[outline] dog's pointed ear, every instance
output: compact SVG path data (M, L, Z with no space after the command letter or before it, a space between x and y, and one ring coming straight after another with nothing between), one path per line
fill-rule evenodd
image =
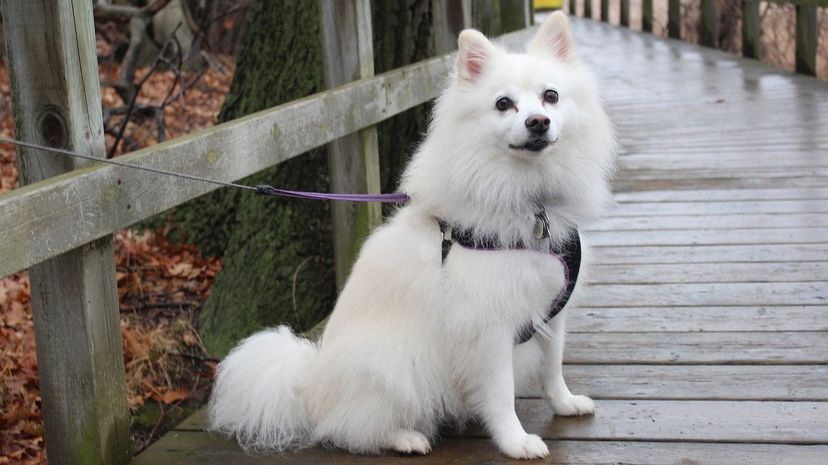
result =
M549 15L542 24L540 28L530 43L528 49L529 53L536 56L548 57L553 56L564 62L572 62L577 60L574 47L575 46L570 24L567 16L562 11L556 11Z
M472 29L466 29L459 34L458 41L458 80L461 82L473 83L477 81L482 74L487 61L491 59L496 52L496 48L483 34L476 30Z

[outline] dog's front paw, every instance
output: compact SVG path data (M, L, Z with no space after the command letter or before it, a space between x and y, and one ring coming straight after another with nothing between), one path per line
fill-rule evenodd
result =
M592 415L595 411L595 402L590 398L583 395L569 395L565 396L550 396L549 400L551 405L554 410L556 415L565 416L571 416Z
M501 451L506 455L512 458L519 459L536 459L545 457L549 455L549 451L547 446L539 436L532 434L525 434L512 440L504 441L498 441L498 445Z
M398 452L409 454L418 454L425 455L431 451L431 446L425 435L417 431L411 430L398 430L390 434L390 448Z

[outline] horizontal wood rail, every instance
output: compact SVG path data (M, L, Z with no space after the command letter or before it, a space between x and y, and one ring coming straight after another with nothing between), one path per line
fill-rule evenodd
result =
M327 91L119 157L119 161L228 181L238 180L351 133L369 127L437 96L453 64L453 55L447 54ZM0 276L9 275L188 201L217 188L213 185L107 165L97 165L77 170L0 195ZM523 30L501 36L499 41L509 47L521 46L530 38L531 30ZM51 157L60 156L45 153L38 156Z
M796 5L796 72L815 76L819 26L817 12L817 7L828 7L828 0L768 0L773 3ZM760 0L742 0L742 55L749 58L760 58L760 35L761 19L759 13ZM701 12L699 28L699 39L701 45L718 48L718 14L715 0L701 0ZM681 39L681 0L668 0L667 36L676 39ZM653 32L653 0L642 0L642 31ZM626 27L630 25L630 11L629 0L620 0L620 25ZM610 0L600 0L600 21L609 22L609 12ZM582 0L584 4L584 17L592 18L592 0ZM577 0L569 0L570 14L577 15Z

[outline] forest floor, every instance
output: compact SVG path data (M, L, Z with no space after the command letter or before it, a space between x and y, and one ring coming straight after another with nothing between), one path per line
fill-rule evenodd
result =
M136 451L145 448L152 440L204 402L208 395L217 361L206 356L195 327L197 315L221 266L220 259L202 256L193 246L169 243L163 230L124 230L116 233L114 240L128 399L132 415L132 433ZM46 464L29 282L26 272L0 278L0 464ZM198 76L198 81L182 93L172 71L156 71L147 80L137 99L137 105L160 105L173 88L175 99L163 108L166 138L173 138L213 125L232 80L232 58L221 57L225 67L208 68L203 75L185 72L179 77L186 83ZM137 118L128 124L116 154L128 152L158 143L157 118ZM8 68L0 61L0 136L14 137L10 99ZM14 148L0 144L0 193L18 187L18 175ZM111 86L101 88L104 109L124 107L125 103ZM116 64L102 63L100 70L101 82L116 81L120 71ZM107 153L113 144L123 119L113 118L110 124L113 128L106 136ZM139 68L137 79L149 71Z

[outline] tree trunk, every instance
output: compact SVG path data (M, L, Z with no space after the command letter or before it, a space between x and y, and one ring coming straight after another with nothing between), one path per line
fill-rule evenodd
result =
M224 266L200 315L200 333L209 351L220 356L225 354L237 340L260 328L285 323L299 331L307 330L331 311L336 296L329 205L324 202L258 197L245 193L221 190L172 212L173 238L193 242L206 254L224 256ZM317 1L304 1L300 5L288 0L254 0L249 11L247 29L232 88L220 116L220 121L226 121L319 91L323 88L320 19ZM372 2L375 58L375 71L380 73L433 56L432 0L385 0ZM426 128L428 108L424 105L387 120L378 126L383 191L394 191L400 173ZM326 190L328 185L324 150L315 150L245 180L249 184L268 183L278 187L308 190Z
M329 205L324 202L260 197L235 191L220 191L207 196L181 212L184 234L206 252L224 256L224 266L200 315L200 333L209 351L217 355L224 355L237 340L262 327L285 323L302 332L330 312L335 297L335 281L333 272ZM252 2L247 30L232 87L219 117L221 121L230 120L320 91L322 87L321 42L317 2L304 1L301 8L289 0L258 0ZM267 183L280 187L307 190L326 190L325 151L315 150L253 176L244 182L251 184Z

